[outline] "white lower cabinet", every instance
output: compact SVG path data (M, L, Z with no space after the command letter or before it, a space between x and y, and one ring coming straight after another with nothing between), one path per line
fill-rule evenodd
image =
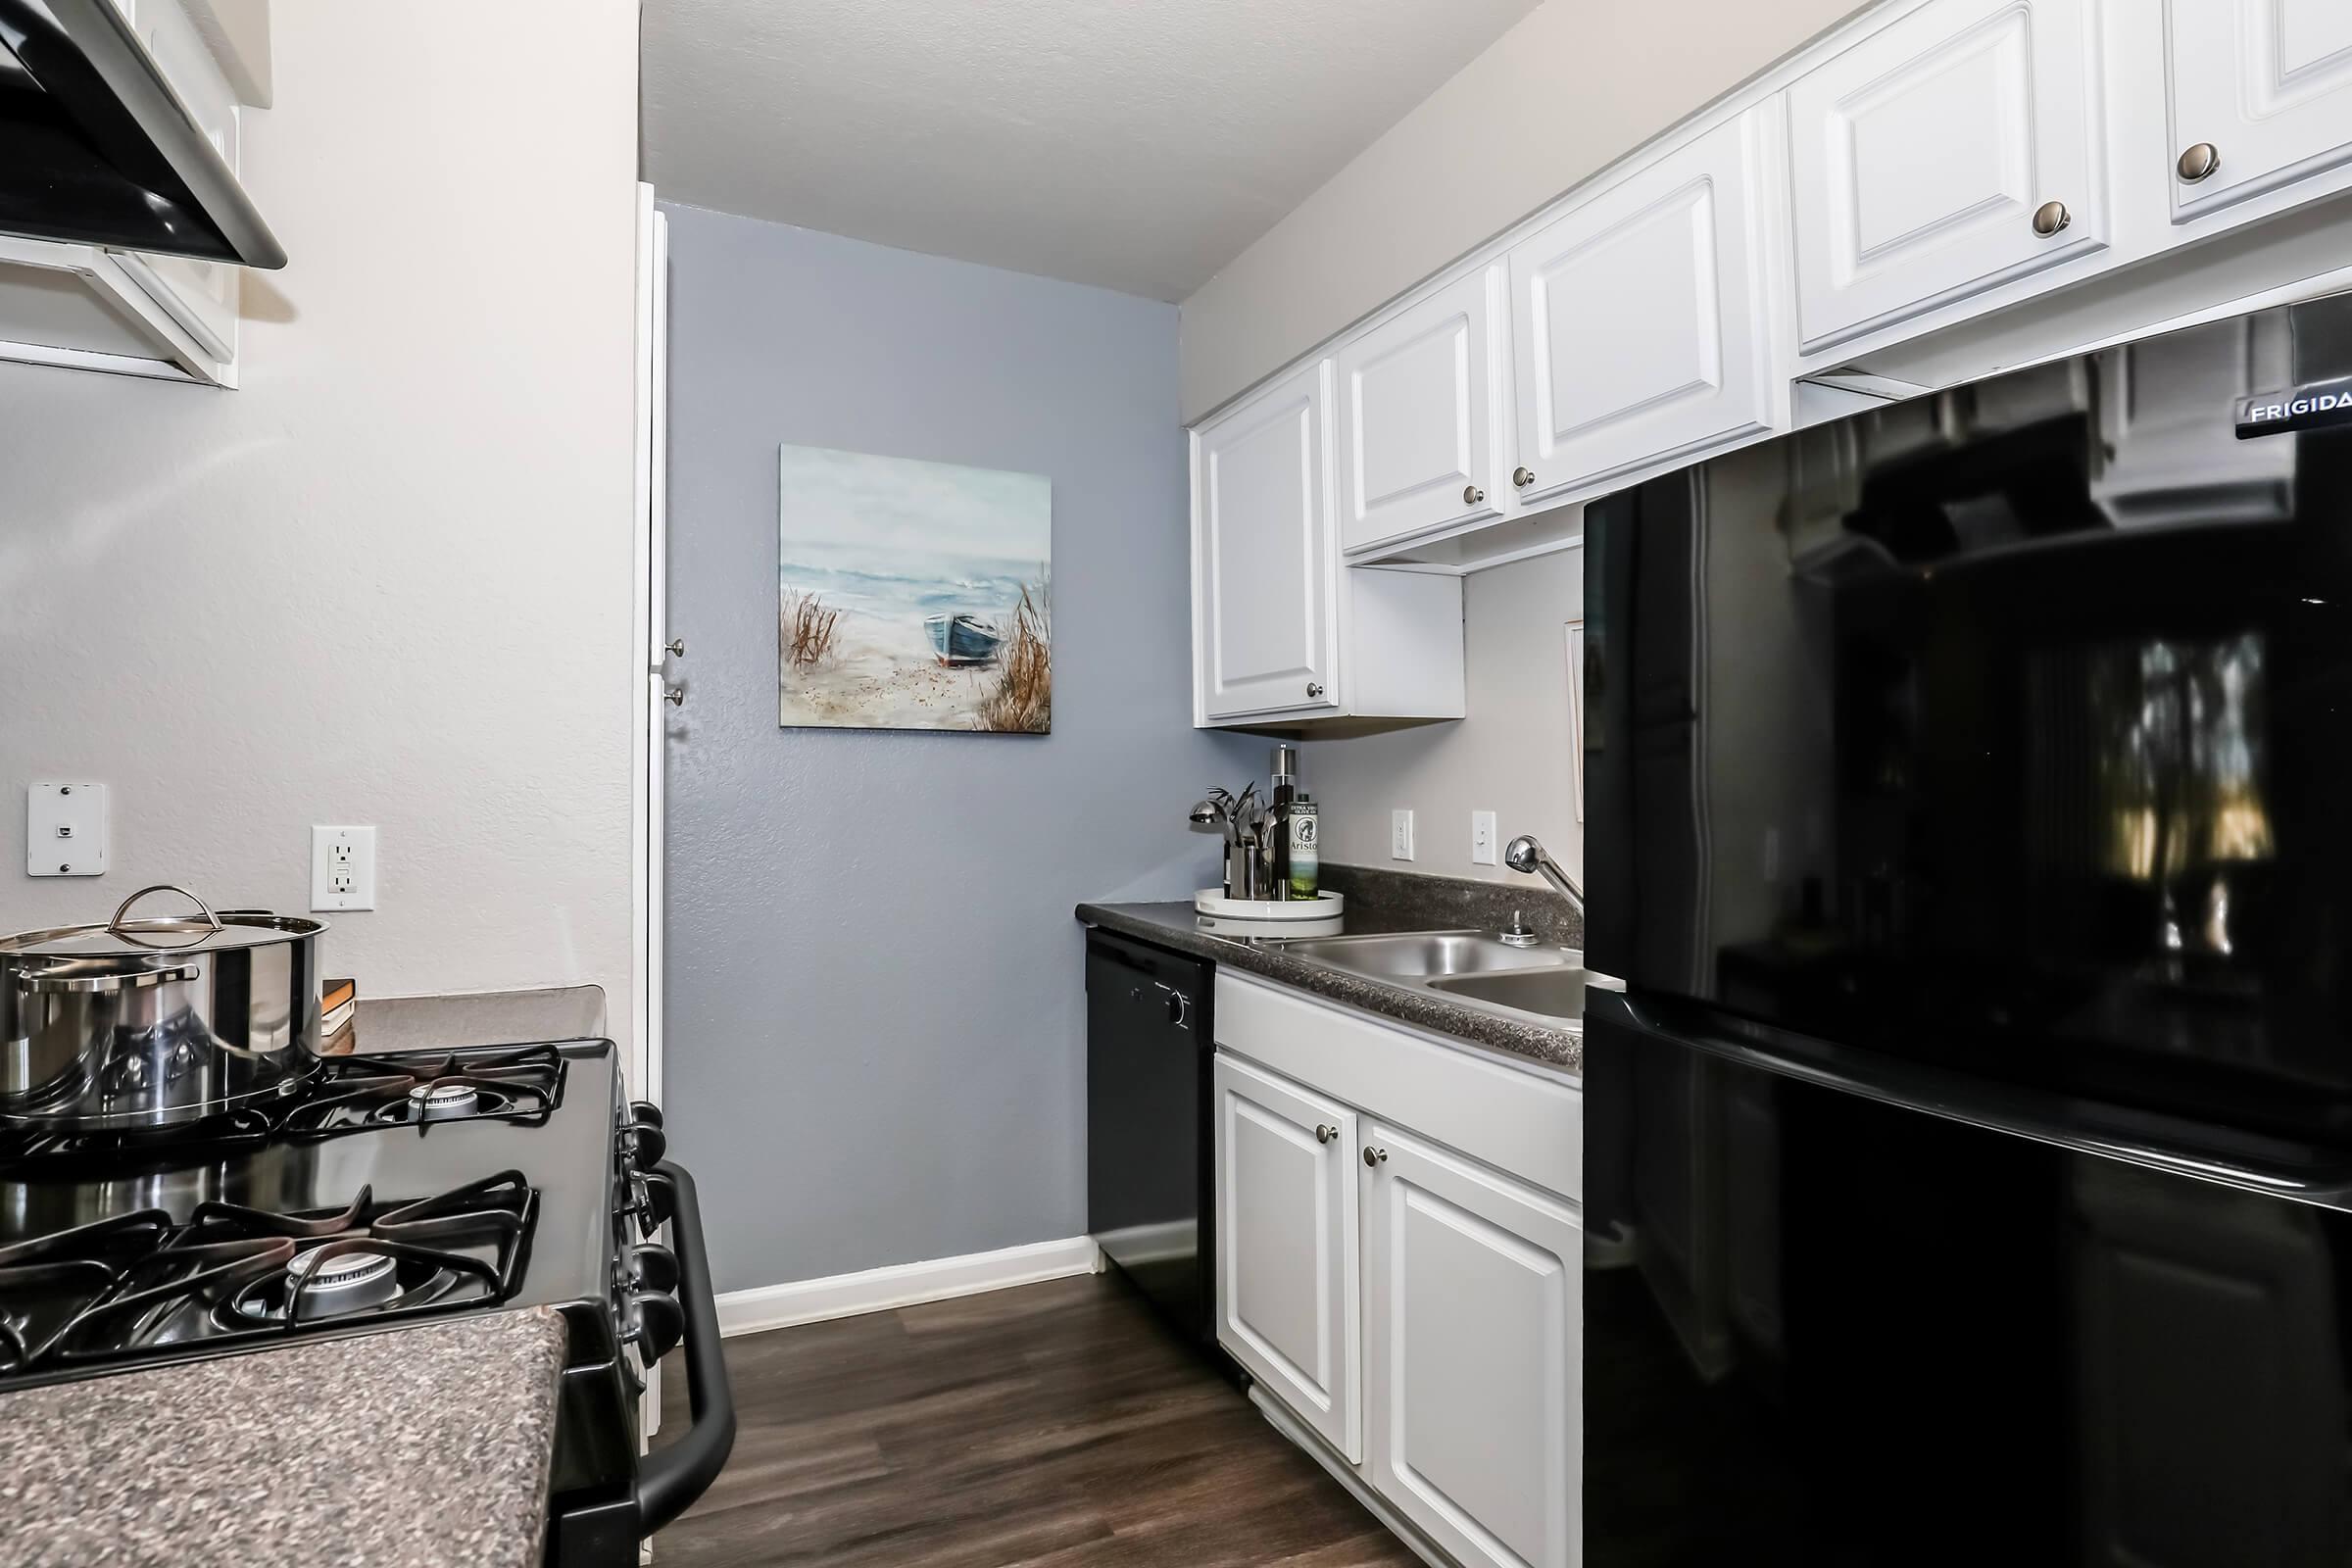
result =
M1350 1461L1361 1460L1361 1336L1356 1186L1348 1163L1355 1148L1356 1118L1347 1107L1222 1054L1214 1061L1218 1337L1238 1362Z
M1301 994L1220 973L1217 994L1215 1239L1218 1338L1268 1397L1322 1443L1323 1456L1425 1551L1470 1568L1569 1568L1582 1560L1582 1223L1577 1202L1582 1093L1572 1075L1515 1068Z
M1580 1557L1577 1531L1581 1486L1581 1224L1569 1205L1376 1122L1362 1132L1373 1158L1363 1173L1368 1476L1378 1493L1460 1562L1499 1568L1565 1568Z

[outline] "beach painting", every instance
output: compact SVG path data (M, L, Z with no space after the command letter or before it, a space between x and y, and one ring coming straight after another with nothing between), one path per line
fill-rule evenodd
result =
M1044 734L1052 728L1051 484L1045 476L785 444L780 457L778 616L780 722L785 727L840 727Z

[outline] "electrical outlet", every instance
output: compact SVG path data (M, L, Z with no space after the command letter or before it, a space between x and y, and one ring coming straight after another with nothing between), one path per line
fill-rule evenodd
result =
M105 784L37 782L28 786L26 816L26 872L33 877L97 876L108 870L108 790Z
M1414 812L1408 808L1396 808L1392 812L1392 858L1402 861L1414 860Z
M1471 862L1480 865L1495 865L1497 861L1496 835L1496 813L1491 810L1473 810L1471 814Z
M363 910L376 907L376 829L372 826L313 826L311 907L315 910Z

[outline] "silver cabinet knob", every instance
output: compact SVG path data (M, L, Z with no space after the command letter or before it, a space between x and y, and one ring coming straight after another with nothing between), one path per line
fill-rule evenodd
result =
M1306 696L1311 700L1320 699L1324 696L1325 688L1321 682L1308 681L1305 686Z
M670 686L665 688L662 699L674 707L682 708L685 698L684 688L677 686Z
M1388 1161L1389 1155L1387 1150L1367 1147L1363 1151L1363 1160L1367 1167L1375 1167Z
M2063 202L2050 201L2039 207L2034 213L2033 219L2033 227L2035 234L2042 237L2052 236L2067 227L2071 221L2071 214Z
M682 639L673 639L664 646L667 654L673 657L683 657L687 651L686 646Z
M2201 182L2217 172L2221 166L2221 155L2214 143L2200 142L2189 147L2180 154L2177 164L2178 176L2185 183Z
M1533 483L1536 477L1534 472L1531 468L1524 466L1519 466L1514 469L1512 476L1512 481L1515 487L1525 488Z
M1315 1129L1315 1135L1319 1144L1327 1144L1335 1140L1339 1135L1339 1129L1326 1124L1318 1124Z
M1463 500L1466 504L1475 506L1481 504L1485 499L1485 492L1476 485L1465 486L1463 493Z

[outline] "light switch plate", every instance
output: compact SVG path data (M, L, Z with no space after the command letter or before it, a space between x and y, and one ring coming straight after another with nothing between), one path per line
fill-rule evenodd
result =
M376 830L373 826L314 826L312 853L312 910L363 910L375 908Z
M27 790L26 874L36 877L104 875L109 864L107 785L88 782L34 782Z
M1401 861L1414 860L1414 812L1409 808L1396 808L1392 812L1392 858Z
M1471 814L1471 863L1482 865L1497 865L1496 832L1497 828L1496 813L1491 810L1474 810Z

